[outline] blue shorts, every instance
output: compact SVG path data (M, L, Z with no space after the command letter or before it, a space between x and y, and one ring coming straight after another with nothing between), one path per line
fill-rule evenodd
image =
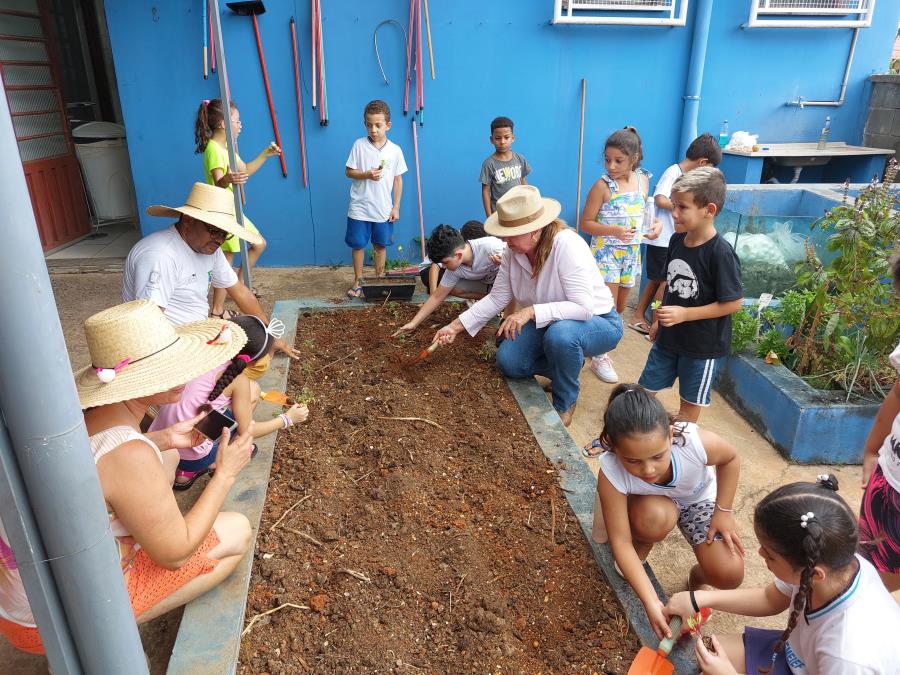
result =
M786 655L784 649L778 653L773 664L772 659L774 647L782 634L782 630L765 629L746 627L743 636L743 642L745 657L745 673L757 673L759 668L773 666L770 675L791 675L791 671L786 662Z
M704 407L709 406L712 386L718 359L707 359L684 356L665 350L654 344L649 354L638 383L650 391L656 392L672 387L677 378L679 382L679 395L685 402Z
M370 242L378 246L387 247L393 242L393 222L377 222L356 220L348 217L345 243L352 249L364 249Z

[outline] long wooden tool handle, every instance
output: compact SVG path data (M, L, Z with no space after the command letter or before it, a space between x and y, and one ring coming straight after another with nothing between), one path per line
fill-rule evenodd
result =
M580 231L580 211L581 205L580 201L582 177L583 144L584 136L584 121L586 90L586 80L582 78L580 125L579 147L578 154L577 187L576 212L576 231Z

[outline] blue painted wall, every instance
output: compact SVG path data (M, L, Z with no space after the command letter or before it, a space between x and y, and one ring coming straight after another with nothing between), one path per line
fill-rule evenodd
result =
M644 138L645 166L657 176L676 157L695 3L684 28L550 25L551 0L431 0L430 11L438 80L425 82L426 126L419 130L422 187L426 232L442 221L459 226L467 219L483 217L478 180L481 161L493 150L488 141L490 119L502 114L516 121L516 147L535 167L528 180L564 204L563 216L574 223L581 77L588 81L582 198L602 171L602 145L609 132L626 124L635 124ZM363 135L362 108L372 98L385 98L394 112L390 137L402 147L411 170L407 176L396 242L408 248L419 231L410 121L401 114L405 49L401 32L392 24L379 31L379 45L390 86L383 82L374 57L371 34L378 23L392 17L407 25L407 0L327 0L323 5L330 125L321 128L309 104L309 2L270 0L259 21L289 174L283 179L277 160L271 160L249 182L247 211L270 242L261 264L279 266L350 262L343 240L349 184L342 171L353 140ZM715 134L726 117L732 130L750 130L764 142L815 141L827 113L833 117L831 139L860 143L868 99L867 76L886 67L900 13L900 2L878 2L872 27L861 31L844 107L835 109L784 107L788 99L836 99L851 37L850 29L742 29L751 0L715 2L698 126ZM193 180L202 180L202 159L192 153L193 120L199 101L219 95L216 79L202 80L200 0L106 0L106 10L140 211L153 203L181 204ZM273 138L250 18L234 16L222 2L224 39L232 92L245 123L240 142L243 158L250 159ZM310 188L302 188L289 27L290 15L297 17L302 62ZM163 220L141 216L144 233L166 226Z

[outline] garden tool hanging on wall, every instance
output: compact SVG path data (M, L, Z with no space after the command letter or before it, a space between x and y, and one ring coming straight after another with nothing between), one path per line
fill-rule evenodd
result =
M287 170L271 92L260 34L257 16L265 12L264 3L260 0L248 0L246 1L226 3L228 7L238 15L251 16L252 20L261 68L276 143L282 150L279 156L283 176L287 177Z

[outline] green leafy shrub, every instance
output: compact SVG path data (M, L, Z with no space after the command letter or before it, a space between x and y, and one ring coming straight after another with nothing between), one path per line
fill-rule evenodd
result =
M757 317L752 315L745 307L732 315L732 345L731 350L733 354L741 353L748 349L756 340L759 332L760 323Z

